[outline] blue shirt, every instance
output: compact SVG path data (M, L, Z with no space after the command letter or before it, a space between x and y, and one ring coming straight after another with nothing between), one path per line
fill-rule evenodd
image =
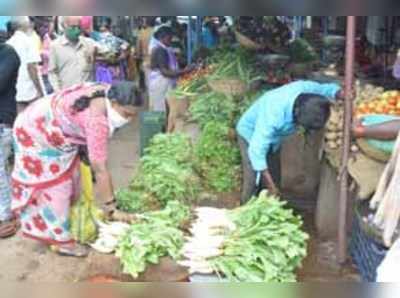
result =
M7 31L7 23L11 20L11 16L0 16L0 30ZM0 3L2 2L1 0Z
M238 134L248 142L249 146L248 153L253 169L257 172L265 171L268 167L266 157L270 150L275 151L280 147L284 137L288 136L296 132L296 128L293 117L294 104L297 98L300 94L307 93L317 94L329 98L334 98L341 87L336 84L322 84L311 81L297 81L267 92L256 101L245 113L238 122L237 127Z

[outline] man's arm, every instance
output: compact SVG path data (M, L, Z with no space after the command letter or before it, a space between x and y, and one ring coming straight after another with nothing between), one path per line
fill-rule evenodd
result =
M10 87L10 82L13 78L13 77L18 70L20 65L19 59L17 53L8 52L5 58L4 59L0 59L0 93L4 92L6 89Z
M37 93L36 100L44 95L40 82L39 75L38 64L36 63L29 63L27 66L28 72L31 79L36 89Z
M266 119L268 118L259 117L256 124L255 130L251 139L248 152L251 163L254 171L262 174L262 178L266 185L269 191L276 194L280 191L273 180L271 173L269 171L267 161L267 155L270 151L274 142L275 136L274 121L277 121L272 118Z
M335 98L341 97L341 90L342 90L341 86L335 83L326 83L324 84L312 81L300 81L302 82L297 82L302 85L301 86L302 89L302 93L309 93L316 94L329 98L337 99Z
M60 90L61 86L61 81L59 76L59 72L57 56L55 47L51 45L50 47L49 56L49 68L48 70L49 80L54 90L55 91L56 91Z

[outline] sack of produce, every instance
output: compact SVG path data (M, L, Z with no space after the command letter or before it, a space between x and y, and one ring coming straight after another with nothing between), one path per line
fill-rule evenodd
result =
M97 236L97 227L96 222L104 219L104 215L100 209L95 206L93 188L92 176L90 167L81 162L80 168L81 178L81 185L82 193L80 199L72 206L70 218L71 224L71 232L74 239L80 243L85 244L89 243L95 240Z

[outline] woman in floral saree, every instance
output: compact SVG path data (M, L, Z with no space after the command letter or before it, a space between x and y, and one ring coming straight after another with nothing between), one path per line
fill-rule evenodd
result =
M97 181L97 193L106 210L114 201L112 181L107 166L107 149L108 139L116 129L128 123L135 113L133 108L127 107L134 101L134 84L127 82L121 82L111 85L88 83L75 86L43 98L30 105L25 111L18 116L14 126L15 158L15 166L12 176L12 187L13 191L12 210L20 217L22 231L25 236L42 242L55 247L60 254L72 256L87 256L87 248L74 242L69 231L69 214L71 203L80 196L79 183L79 146L87 146L89 159Z

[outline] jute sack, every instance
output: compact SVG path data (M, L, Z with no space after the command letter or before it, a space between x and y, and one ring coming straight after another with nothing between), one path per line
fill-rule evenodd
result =
M175 131L177 120L185 118L185 114L186 115L189 108L189 98L187 97L176 97L175 95L169 94L167 97L167 101L169 109L168 119L167 130L168 133L171 133Z

